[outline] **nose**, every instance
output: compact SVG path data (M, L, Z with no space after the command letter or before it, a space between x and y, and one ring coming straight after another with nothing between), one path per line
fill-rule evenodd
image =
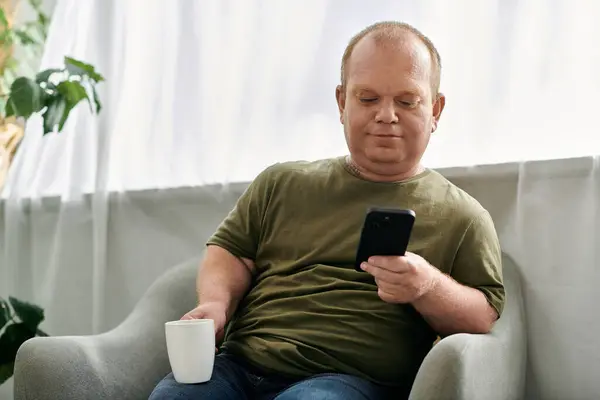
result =
M394 124L398 122L398 118L395 107L393 102L383 102L383 101L379 103L379 108L377 111L376 122L380 123L389 124Z

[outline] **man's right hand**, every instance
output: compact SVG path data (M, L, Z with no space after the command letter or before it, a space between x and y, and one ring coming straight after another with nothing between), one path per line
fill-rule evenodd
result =
M220 343L224 335L225 326L227 322L227 308L221 303L212 302L201 304L184 315L180 320L203 319L211 319L214 321L215 333L215 339L216 343Z

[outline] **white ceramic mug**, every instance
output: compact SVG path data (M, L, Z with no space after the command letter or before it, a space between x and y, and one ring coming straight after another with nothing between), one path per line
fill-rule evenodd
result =
M191 320L182 320L166 322L165 327L166 341L169 360L174 377L178 383L189 384L206 382L210 380L212 375L215 355L215 340L214 321L211 319L195 319Z

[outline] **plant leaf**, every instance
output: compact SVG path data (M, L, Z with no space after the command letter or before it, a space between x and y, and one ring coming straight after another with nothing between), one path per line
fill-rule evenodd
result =
M9 301L15 313L21 321L30 331L33 335L37 330L38 326L44 319L44 312L42 308L36 305L22 301L11 296L9 296Z
M43 135L54 131L57 126L60 122L67 107L67 102L65 98L61 95L55 95L48 101L46 110L42 113L43 121Z
M9 30L5 30L4 28L0 28L4 30L0 31L0 46L5 50L6 50L10 49L13 44L13 36L11 31Z
M7 118L15 115L15 111L12 106L12 103L11 103L7 101L5 107L4 106L5 116Z
M39 85L34 81L26 77L19 77L11 85L7 108L7 114L19 116L20 117L29 118L33 112L39 111L43 106L43 92Z
M58 128L58 132L62 131L63 127L66 122L73 107L71 104L67 103L67 104L63 112L63 114L59 122Z
M3 8L1 6L0 9L0 27L4 28L4 29L8 30L9 24L8 25L8 20L5 13Z
M47 31L49 24L49 19L47 15L42 12L38 12L38 16L37 20L40 26L39 25L39 30L41 35L45 40L47 32Z
M37 42L32 36L23 29L19 29L14 31L15 36L18 38L22 45L27 45L36 44Z
M63 72L63 69L51 68L42 71L37 74L35 79L37 83L49 83L48 81L51 75L57 73Z
M58 131L62 131L63 127L67 120L72 109L76 107L79 102L84 99L87 99L89 103L89 98L87 92L84 88L79 81L65 81L60 83L57 87L57 89L60 95L63 95L66 100L66 106L63 112L63 114L58 127Z
M8 304L5 300L0 298L0 331L7 323L11 318L10 311L8 307Z
M29 0L29 2L33 8L37 10L40 9L41 5L41 0Z
M96 108L96 113L98 113L101 111L102 107L98 94L96 90L96 87L92 85L92 90L93 98Z
M70 108L75 107L80 101L84 99L88 99L87 93L85 89L80 82L76 81L64 81L57 85L57 89L60 94L64 95Z
M48 337L49 335L45 332L40 329L37 329L37 333L36 331L37 336L44 337Z
M4 332L0 338L0 356L0 364L4 364L14 362L18 350L22 343L35 336L30 330L25 323L15 323L7 326Z
M4 364L0 365L0 385L1 385L9 379L11 378L14 372L14 362Z
M65 56L64 60L66 68L71 75L87 76L91 79L96 82L104 81L104 77L95 71L95 67L90 64L88 64L70 57Z

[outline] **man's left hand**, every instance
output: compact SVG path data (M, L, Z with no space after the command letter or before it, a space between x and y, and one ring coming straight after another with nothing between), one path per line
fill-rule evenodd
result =
M433 289L439 280L441 272L417 254L406 252L404 256L374 256L369 258L368 262L362 264L361 268L373 276L378 287L378 295L384 301L390 303L412 303Z

